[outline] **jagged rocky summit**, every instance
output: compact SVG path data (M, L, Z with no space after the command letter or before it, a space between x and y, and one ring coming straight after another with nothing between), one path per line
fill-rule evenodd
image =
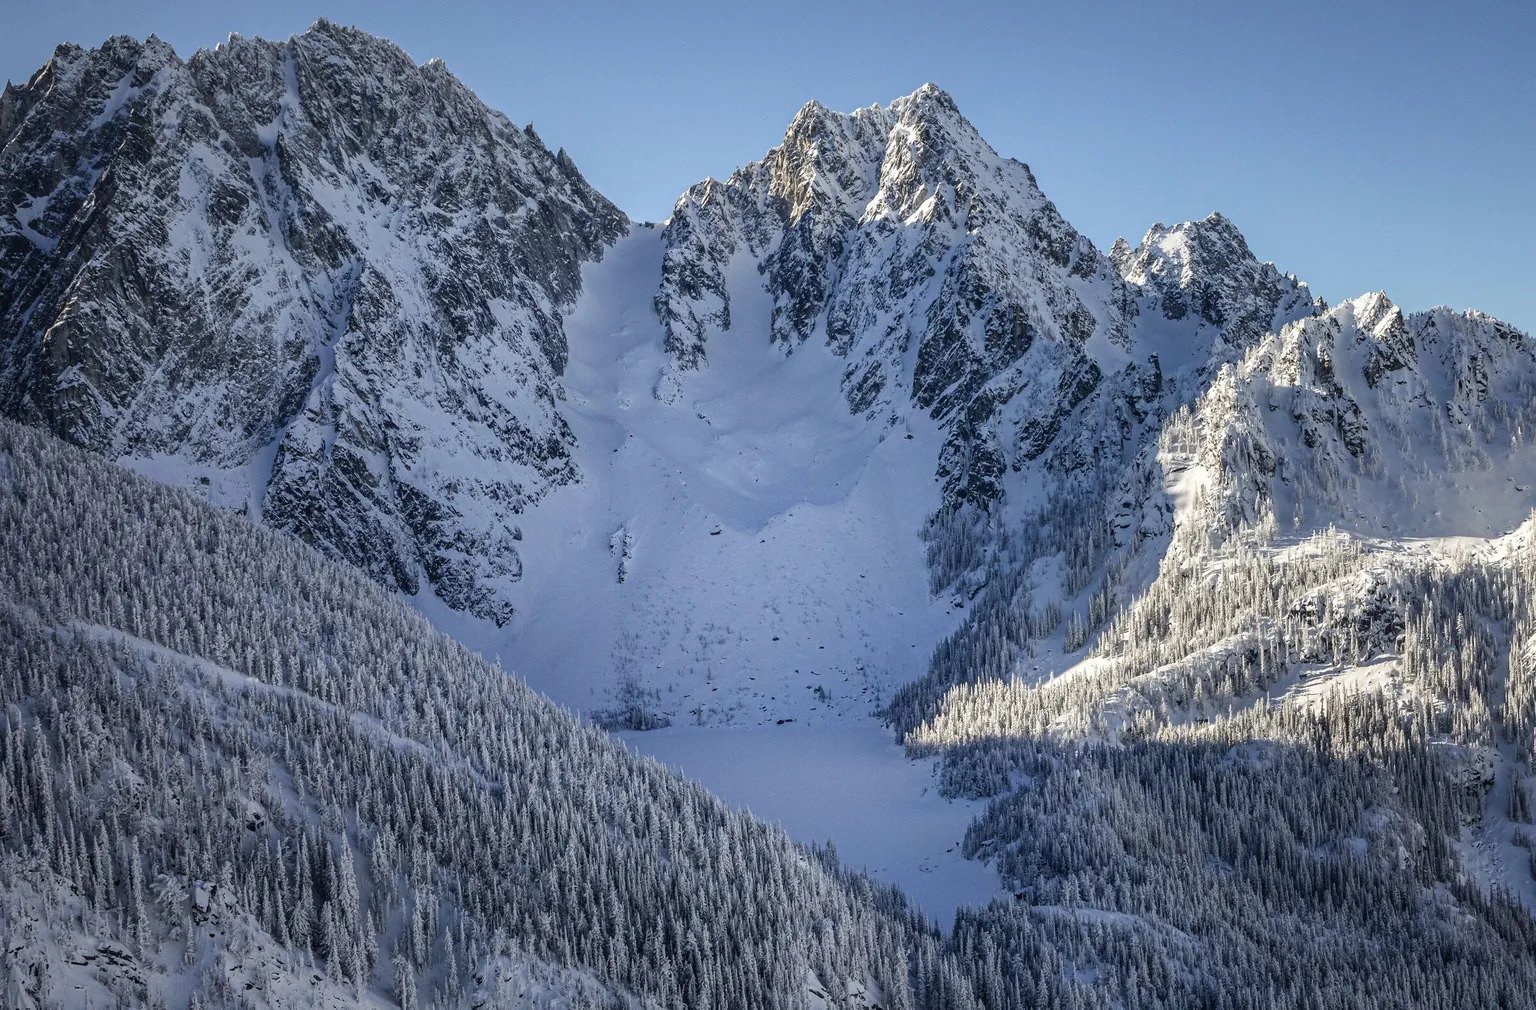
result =
M560 321L579 291L579 269L626 228L626 217L584 182L568 157L485 106L437 60L418 67L392 43L322 20L286 43L240 38L182 60L165 42L115 37L92 51L65 44L26 84L6 88L0 111L0 404L6 412L169 482L203 488L209 498L300 537L408 595L433 588L449 605L501 622L510 612L506 588L521 575L516 517L552 487L573 480L569 432L555 401L566 350Z
M582 271L631 228L626 217L585 182L567 157L483 105L437 60L418 66L394 45L323 20L286 43L240 38L182 60L163 41L114 38L95 50L62 45L44 68L0 101L0 410L303 539L406 595L434 593L451 607L500 624L510 619L522 571L522 519L557 487L611 478L580 467L564 392L565 321L582 297ZM1164 421L1271 335L1326 309L1300 281L1259 260L1224 216L1152 228L1136 248L1121 240L1105 255L1064 219L1024 164L995 153L942 89L928 83L907 97L842 115L811 101L763 159L688 189L660 233L660 266L641 308L659 322L668 363L654 394L665 401L710 366L721 339L760 339L790 356L812 341L835 355L846 410L877 430L920 416L940 426L943 443L932 463L946 509L1039 508L1062 483L1136 489L1123 470L1146 456ZM746 296L770 300L765 333L731 330ZM1168 512L1139 523L1167 531Z

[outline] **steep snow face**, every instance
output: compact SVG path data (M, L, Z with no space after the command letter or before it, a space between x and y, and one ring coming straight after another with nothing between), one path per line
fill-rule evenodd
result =
M510 617L509 591L520 576L515 517L550 490L575 479L569 431L556 406L556 383L567 356L560 320L579 290L579 267L624 230L624 216L586 185L569 160L483 105L437 61L418 67L390 43L323 21L286 43L239 38L183 61L163 42L114 38L95 51L64 45L30 81L0 97L0 404L6 412L287 531L408 593L427 587L454 606L501 623Z
M931 762L911 762L872 713L895 689L923 673L934 643L952 630L963 611L931 593L920 528L943 499L932 470L943 435L924 414L888 428L850 412L841 393L842 359L817 342L790 353L770 339L772 305L750 256L740 254L727 268L732 323L708 328L709 365L678 372L651 303L666 252L660 229L638 227L583 271L581 299L565 321L571 351L560 404L575 436L574 463L584 479L555 491L521 519L528 577L512 597L518 614L502 629L450 611L436 600L418 600L440 628L514 669L529 685L613 728L648 730L625 734L632 748L674 765L727 800L777 822L803 843L834 841L847 864L900 887L935 921L949 923L958 907L985 903L998 892L993 868L961 856L960 844L975 807L938 796Z

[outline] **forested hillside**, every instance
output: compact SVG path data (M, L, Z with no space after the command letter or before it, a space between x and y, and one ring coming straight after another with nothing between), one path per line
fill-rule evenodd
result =
M19 425L0 424L0 609L4 715L0 728L0 931L5 937L5 1006L215 1006L394 1005L924 1007L1020 1005L1001 988L982 998L982 985L1073 988L1058 974L1037 982L1033 959L989 980L907 910L900 896L840 870L831 854L808 851L534 696L516 677L467 653L374 583L287 540Z
M1532 698L1533 523L1528 517L1530 388L1536 357L1526 335L1477 313L1405 314L1376 294L1292 324L1213 364L1208 390L1165 420L1155 443L1109 477L1056 485L1054 507L1032 524L957 509L939 515L928 531L939 590L980 589L966 624L934 652L928 675L905 688L885 710L913 753L941 756L950 792L994 799L967 835L966 852L989 860L1031 904L1090 906L1096 916L1145 922L1164 993L1193 977L1221 978L1216 993L1259 986L1273 1005L1521 1006L1533 998L1527 951L1533 938Z
M926 743L948 754L951 788L1000 794L966 839L969 854L994 860L1015 898L960 915L949 938L913 917L899 895L839 870L832 854L807 851L540 700L511 675L456 646L377 586L295 544L9 421L0 430L0 534L4 534L5 714L0 730L0 827L5 873L6 997L12 1005L401 1005L913 1007L1358 1006L1365 989L1383 1006L1524 1006L1536 991L1531 917L1515 902L1466 878L1455 843L1459 828L1476 815L1478 791L1424 744L1442 725L1430 704L1408 711L1336 691L1310 706L1158 730L1132 718L1112 745L1016 720L962 741L933 730ZM1514 585L1491 571L1427 595L1440 601L1483 600ZM1359 554L1318 544L1311 572L1336 576L1358 564ZM1512 821L1530 821L1524 792L1509 794ZM1426 630L1413 639L1427 656L1446 645Z

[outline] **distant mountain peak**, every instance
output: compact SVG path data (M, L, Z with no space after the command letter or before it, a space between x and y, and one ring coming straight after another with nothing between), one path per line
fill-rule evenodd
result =
M803 104L792 119L787 132L793 132L801 125L816 122L828 115L834 114L822 102L813 98Z
M1260 262L1235 224L1222 213L1214 211L1203 218L1169 226L1159 222L1153 225L1135 249L1122 238L1111 247L1110 258L1125 281L1156 293L1161 313L1173 321L1193 315L1211 325L1225 327L1227 342L1246 344L1294 319L1320 310L1304 283L1281 273L1272 263Z
M922 113L940 113L961 116L958 106L950 93L932 82L926 82L910 94L894 99L889 103L888 108L899 112Z
M393 46L393 43L381 36L374 35L354 26L344 25L328 17L319 16L299 35L326 35L349 38L370 43L383 43Z
M1219 211L1213 211L1204 218L1184 221L1171 226L1158 222L1151 226L1142 240L1142 247L1158 246L1170 258L1186 260L1192 255L1207 254L1219 251L1233 254L1242 259L1254 258L1243 234L1231 220Z
M654 300L678 368L691 370L706 363L712 333L733 325L733 294L727 281L729 261L745 251L755 259L773 305L768 338L788 350L817 339L848 361L843 386L853 412L891 419L916 408L955 426L945 480L955 491L995 497L1003 457L1036 455L1050 441L1062 414L1072 409L1100 377L1081 350L1101 326L1110 344L1124 344L1129 307L1117 275L1102 254L1068 224L1040 190L1026 164L998 155L939 86L927 83L908 95L843 114L809 102L798 111L780 144L734 173L726 184L696 186L680 201L666 232L662 287ZM1037 369L1059 387L1041 401L1020 447L988 446L986 460L971 455L984 422L1028 382L1020 372L1038 357Z
M1359 323L1368 328L1383 317L1397 309L1396 305L1382 289L1360 295L1352 299L1348 303Z

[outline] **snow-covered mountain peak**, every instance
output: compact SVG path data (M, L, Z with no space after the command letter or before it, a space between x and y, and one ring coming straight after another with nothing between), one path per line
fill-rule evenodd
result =
M1529 489L1536 465L1526 434L1536 422L1531 406L1536 393L1536 356L1528 338L1513 327L1483 315L1442 310L1405 314L1379 291L1344 302L1321 314L1298 320L1252 344L1191 406L1200 434L1190 435L1182 418L1171 425L1164 444L1199 447L1193 458L1203 486L1199 504L1177 521L1194 543L1219 544L1241 529L1315 531L1331 528L1374 539L1493 537L1513 529L1530 516ZM1167 463L1174 471L1188 466L1182 456Z
M357 27L343 24L325 16L320 16L307 27L304 32L292 37L291 41L301 39L328 38L345 47L357 50L377 49L404 53L396 44L384 37L375 35Z
M1192 317L1222 328L1227 343L1242 347L1294 320L1316 313L1322 306L1313 299L1305 283L1278 270L1273 263L1261 262L1253 253L1243 235L1227 217L1216 211L1204 218L1171 226L1155 223L1135 249L1121 239L1111 250L1111 258L1120 275L1129 283L1144 289L1153 296L1154 308L1170 321Z
M823 122L830 117L838 115L820 101L813 98L804 103L792 119L786 131L786 140L792 136L812 132Z
M960 112L950 95L933 85L926 85L911 95L892 102L888 110L894 118L883 155L880 190L866 212L868 218L890 215L898 219L944 220L973 232L984 226L992 214L1031 214L1046 202L1026 164L1001 157Z
M1379 335L1386 330L1402 327L1404 319L1402 311L1390 299L1383 290L1361 295L1348 301L1344 306L1352 318L1355 325Z
M507 587L519 577L516 514L554 486L574 479L568 429L554 402L567 353L560 321L579 291L581 265L623 232L627 219L533 134L489 109L441 65L420 67L389 41L324 20L285 42L238 37L182 60L159 39L112 38L96 49L64 48L30 81L0 99L0 274L12 279L0 293L0 402L6 411L162 478L201 487L207 496L295 534L409 594L428 584L454 605L500 621L508 617Z
M1161 222L1153 224L1136 248L1132 249L1123 239L1117 242L1113 250L1116 266L1129 282L1146 285L1169 273L1175 274L1180 284L1188 285L1211 264L1227 265L1249 261L1257 263L1243 235L1230 220L1217 211L1202 219L1182 222L1170 227Z
M948 190L968 191L986 187L998 174L1001 160L959 110L950 95L935 85L927 83L911 94L846 113L835 112L814 99L803 106L792 120L781 142L759 161L733 173L731 185L760 188L785 201L787 222L793 226L810 212L820 216L825 227L846 227L853 221L890 217L899 222L915 214L929 221L942 209L933 198ZM1039 197L1031 176L1021 164L1026 199Z
M936 108L947 110L951 114L959 115L959 110L951 95L940 86L930 81L923 84L909 95L893 100L889 106L899 110L913 107Z
M941 89L928 84L910 95L849 113L835 113L816 102L802 108L779 145L733 174L723 186L703 185L684 195L666 229L662 283L654 301L679 370L697 369L708 363L710 342L732 326L732 302L748 294L729 284L737 258L747 257L773 304L767 338L788 351L816 339L846 361L841 382L851 411L889 424L917 409L952 427L953 440L941 469L952 492L995 497L997 472L1018 448L999 443L980 462L971 455L987 419L1037 380L1054 384L1020 425L1030 429L1024 452L1038 452L1060 423L1050 416L1070 409L1098 381L1084 349L1097 333L1107 346L1127 345L1131 297L1108 261L1061 217L1024 164L997 155Z
M999 155L937 86L845 114L808 102L762 159L688 189L662 231L637 230L609 253L626 223L559 152L483 104L437 60L418 65L395 45L324 20L284 43L238 37L180 63L168 49L120 38L96 50L64 50L45 80L7 90L0 117L8 127L0 164L0 265L23 281L0 292L4 409L297 535L411 596L433 590L454 608L503 623L565 565L571 537L597 536L595 558L623 572L616 608L669 595L688 569L655 561L663 530L691 558L696 526L711 549L756 550L768 525L798 519L805 502L852 511L897 457L921 479L901 491L920 511L1047 507L1059 484L1115 484L1121 461L1140 456L1170 412L1202 395L1223 362L1264 373L1251 350L1304 364L1305 376L1277 373L1276 388L1304 387L1357 346L1326 327L1284 329L1322 310L1301 282L1262 262L1223 215L1151 229L1137 247L1118 242L1107 258L1061 216L1024 163ZM1388 311L1357 373L1396 378L1425 342L1416 331L1393 340ZM797 578L806 599L850 594L868 567L854 553ZM554 491L606 503L588 529L572 531L535 513ZM646 525L633 470L690 519ZM583 266L606 254L623 269L595 274L605 300L577 302ZM563 326L575 310L585 348L572 368ZM522 587L524 556L542 570Z
M932 83L926 83L912 93L893 99L883 108L877 104L851 114L858 116L884 116L890 128L901 128L914 133L943 133L952 136L966 134L980 141L980 135L962 113L950 94Z

